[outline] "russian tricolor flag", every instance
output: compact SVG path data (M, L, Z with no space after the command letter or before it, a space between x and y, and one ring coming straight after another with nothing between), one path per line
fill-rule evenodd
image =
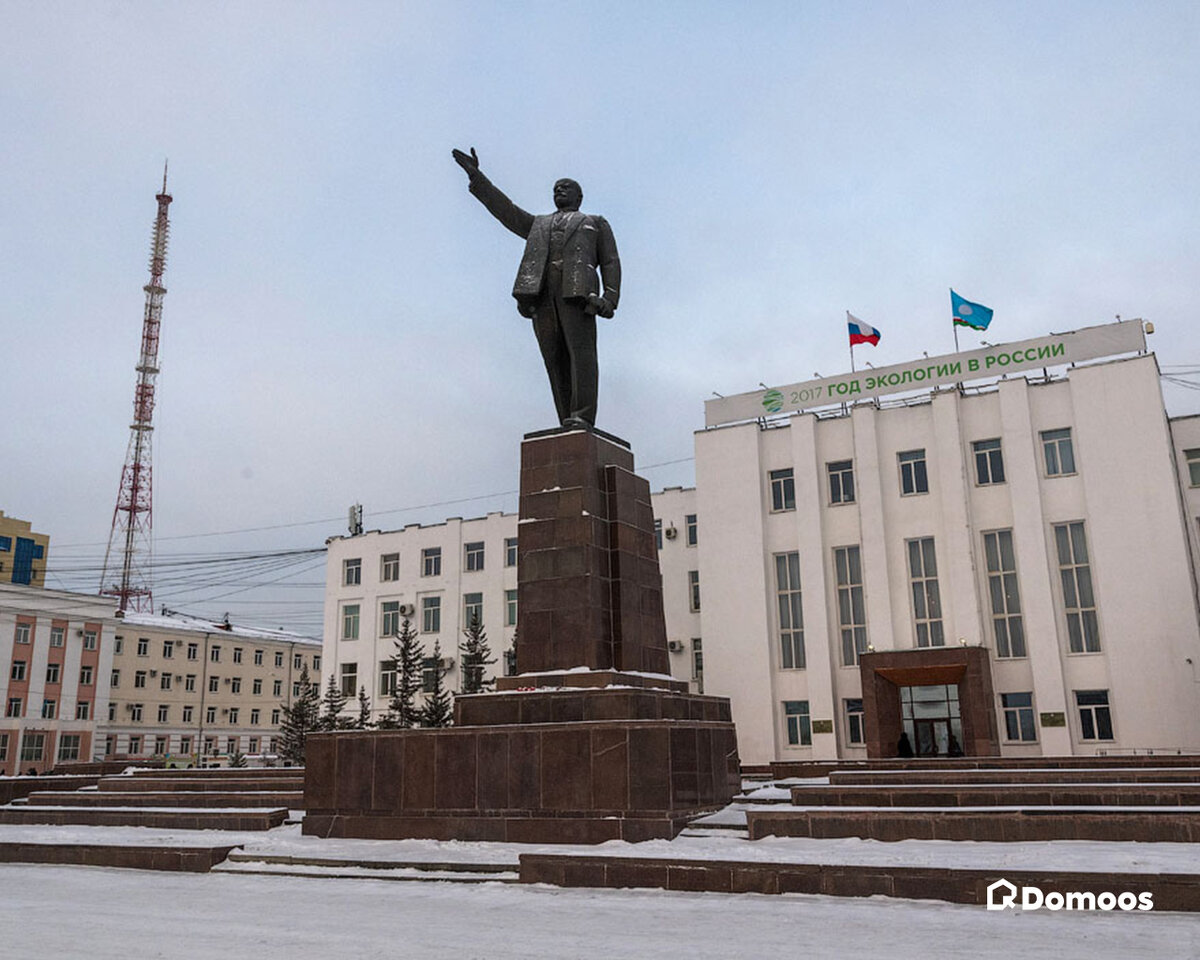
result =
M855 317L847 311L847 316L850 344L852 346L866 342L876 346L881 338L881 333L876 329Z

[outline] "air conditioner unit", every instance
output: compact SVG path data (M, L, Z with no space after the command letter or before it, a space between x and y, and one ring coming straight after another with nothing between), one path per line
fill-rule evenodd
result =
M221 709L221 714L226 716L229 712L229 708L226 707Z
M84 630L81 628L76 630L76 636L82 637L84 634Z
M668 648L670 652L675 653L683 652L685 648L683 642L678 640L670 640L668 643Z
M678 532L675 526L671 525L664 530L664 534L668 540L673 540L678 536Z
M443 670L449 670L453 669L455 661L451 658L442 658L440 661L440 665Z
M183 641L181 639L177 639L175 640L174 641L174 646L181 646L183 645Z
M227 677L225 678L224 678L223 682L227 685L231 684L231 678Z
M158 671L153 669L152 668L149 672L149 676L153 678L158 676Z
M399 606L399 612L402 616L407 617L412 616L415 612L415 607L411 604L401 603Z
M131 703L125 703L125 712L132 712L135 706Z

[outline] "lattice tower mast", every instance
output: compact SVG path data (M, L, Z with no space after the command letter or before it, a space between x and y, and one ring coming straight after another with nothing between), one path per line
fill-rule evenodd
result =
M158 363L158 351L163 298L167 290L163 285L169 232L168 207L173 198L166 192L167 172L164 165L163 189L156 197L157 213L154 224L150 261L150 282L143 288L146 294L140 355L136 369L138 375L129 443L116 502L101 582L100 595L116 597L120 611L153 612L150 562L152 558L152 424Z

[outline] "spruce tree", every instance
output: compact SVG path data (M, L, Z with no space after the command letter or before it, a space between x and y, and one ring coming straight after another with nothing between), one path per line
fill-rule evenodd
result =
M396 676L392 694L387 711L377 725L382 729L410 728L417 725L419 718L419 709L415 701L422 685L421 667L424 655L417 633L408 619L404 619L394 641L397 649L394 658Z
M490 651L485 630L477 616L472 616L471 621L464 633L466 639L462 649L461 662L462 684L462 694L473 694L480 693L491 687L493 680L485 680L486 667L496 662Z
M364 686L360 686L360 690L358 696L359 713L357 718L353 723L354 729L368 729L373 725L371 721L371 701L367 694Z
M432 657L433 663L430 669L433 680L431 687L427 689L425 702L420 713L420 725L426 727L445 727L452 724L452 697L443 682L446 671L441 665L440 642L435 641Z
M298 765L303 765L306 737L308 733L316 728L319 717L319 694L315 684L310 683L307 664L302 667L299 681L300 691L291 704L283 704L280 731L280 744L279 753L284 759Z
M247 760L244 754L237 750L236 750L229 756L229 766L232 768L243 768L247 766Z
M347 697L341 690L334 675L330 674L326 689L321 705L321 714L316 728L323 731L343 729L350 725L348 718L341 717L341 713L347 701Z

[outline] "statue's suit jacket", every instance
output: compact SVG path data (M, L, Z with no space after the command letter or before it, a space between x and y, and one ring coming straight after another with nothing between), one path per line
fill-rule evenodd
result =
M560 293L563 298L584 298L591 294L602 294L614 310L618 303L620 287L620 265L614 237L608 222L601 216L576 212L569 213L564 238L561 291L544 291L547 263L550 251L550 233L554 214L534 215L518 207L480 172L471 177L469 189L504 226L527 241L513 289L513 296L523 303L535 301L545 293ZM598 268L603 281L603 292L597 274Z

